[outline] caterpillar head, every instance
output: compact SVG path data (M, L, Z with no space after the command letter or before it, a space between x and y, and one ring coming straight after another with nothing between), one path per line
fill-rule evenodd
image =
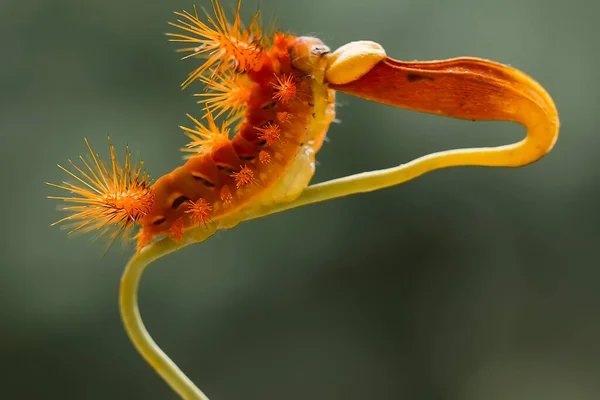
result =
M291 55L292 65L296 68L310 75L315 75L315 78L319 79L319 75L324 71L327 64L327 60L326 56L330 53L330 48L325 45L320 39L313 37L304 36L300 37L296 37L291 44Z

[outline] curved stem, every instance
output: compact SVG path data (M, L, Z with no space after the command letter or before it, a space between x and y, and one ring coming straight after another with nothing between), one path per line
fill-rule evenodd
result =
M146 361L183 400L209 400L207 396L194 384L156 343L149 334L142 320L138 303L138 294L140 281L143 273L149 264L167 255L191 244L202 242L214 234L217 230L230 228L241 222L254 219L281 211L275 207L264 207L259 209L251 210L244 214L233 215L216 223L207 224L187 231L179 243L167 238L160 240L143 248L140 252L133 256L126 266L121 279L119 298L120 310L124 327L130 339L138 351Z
M142 275L148 265L159 258L197 241L201 241L212 235L215 230L205 230L206 235L203 237L196 232L197 236L192 240L188 239L178 244L171 240L165 239L146 247L129 261L122 276L120 290L120 310L124 326L135 347L150 365L182 399L191 400L208 400L207 396L199 389L195 385L160 348L154 341L146 329L141 318L138 305L138 287Z

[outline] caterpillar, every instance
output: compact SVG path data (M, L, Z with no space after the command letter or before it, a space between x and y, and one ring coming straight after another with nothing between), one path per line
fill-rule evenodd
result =
M132 169L129 152L123 167L117 162L113 146L110 147L111 165L107 166L88 144L92 162L83 161L83 168L73 165L78 175L63 168L79 185L65 183L53 186L78 194L80 198L52 197L78 204L64 209L75 213L58 222L75 221L74 230L107 232L116 225L112 240L122 233L126 238L133 224L139 225L140 230L136 237L140 249L158 236L167 235L179 240L186 229L236 212L245 207L292 200L300 194L309 183L315 171L315 154L321 147L330 123L335 119L335 92L324 83L324 57L331 51L320 39L309 37L296 37L278 32L267 38L257 24L258 12L248 28L243 28L240 19L241 0L238 0L234 23L229 23L218 1L212 0L214 17L206 16L210 25L203 23L197 13L176 13L181 19L171 24L185 33L169 34L174 42L193 43L195 47L180 49L195 57L210 54L202 65L192 72L181 87L186 88L196 80L203 82L210 91L199 94L205 107L204 123L190 116L195 128L181 127L192 141L182 150L188 154L186 163L152 183L140 167ZM231 126L237 122L236 133L230 138ZM223 115L227 116L219 126L216 120Z
M558 137L559 119L553 100L541 85L519 70L484 59L467 57L427 62L402 62L388 57L380 44L368 41L350 42L332 52L319 38L281 33L266 33L259 23L260 15L256 12L247 28L240 20L241 0L237 1L234 17L230 22L218 0L211 0L213 16L206 11L203 22L194 6L194 12L178 12L176 22L170 24L180 32L168 34L171 41L188 45L178 51L186 53L184 59L203 60L181 84L183 90L198 82L205 84L205 91L196 94L204 108L203 122L189 115L195 127L180 127L191 140L184 150L186 162L153 183L140 164L133 164L127 148L123 166L118 162L114 147L110 145L110 163L106 163L89 146L90 162L80 156L81 165L71 162L72 170L60 166L75 182L50 185L69 192L70 196L50 196L71 204L63 208L69 215L54 224L69 223L73 232L99 231L99 235L109 234L109 244L121 234L124 240L134 237L138 251L158 237L167 236L179 241L186 230L260 207L284 203L302 205L355 193L370 191L398 184L435 169L465 165L518 167L537 161L552 149ZM491 148L461 149L431 154L398 167L345 178L307 188L315 171L315 158L336 115L335 96L338 91L381 103L427 113L468 120L502 120L520 123L528 129L528 136L519 143ZM136 225L140 230L134 235L130 234Z

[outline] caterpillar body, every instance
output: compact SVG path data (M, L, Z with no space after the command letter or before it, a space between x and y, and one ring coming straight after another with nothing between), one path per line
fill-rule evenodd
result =
M108 232L112 224L117 226L110 239L122 234L127 239L134 224L141 228L136 236L139 249L158 236L168 235L178 240L186 229L221 218L246 208L294 199L306 188L315 171L315 154L321 147L329 126L335 117L335 92L324 83L325 57L330 51L320 39L275 33L270 37L263 36L254 19L249 28L243 29L240 20L240 0L233 24L227 21L224 11L217 1L213 1L214 19L207 16L212 27L200 21L197 13L175 13L183 19L172 25L184 30L186 34L170 34L176 42L194 43L198 46L181 50L202 56L209 49L217 50L218 57L210 56L183 84L184 89L196 79L205 83L209 91L200 94L206 107L205 124L190 116L196 124L195 128L181 127L192 140L183 151L192 154L184 164L151 184L140 168L133 175L128 154L124 168L118 164L111 145L112 166L107 167L99 156L90 149L92 160L91 165L84 160L84 169L74 166L79 174L66 171L85 186L71 184L53 185L79 195L79 198L54 197L80 205L64 208L75 213L57 222L73 221L74 231L88 231L101 228L101 233ZM229 133L234 122L237 132L230 138ZM220 126L215 120L221 116L226 116Z
M202 145L209 150L202 154L193 156L182 166L157 180L151 188L154 198L152 206L148 213L139 219L142 230L139 236L144 243L156 235L168 233L177 235L181 225L185 228L238 211L240 208L296 198L308 184L314 173L315 154L321 146L329 125L335 117L334 92L316 79L324 71L318 71L319 56L329 51L319 39L307 38L283 37L278 40L278 45L261 57L261 65L245 74L251 86L245 114L238 131L230 141L226 136L213 138L211 142ZM313 54L315 63L306 56ZM225 126L220 134L227 134Z

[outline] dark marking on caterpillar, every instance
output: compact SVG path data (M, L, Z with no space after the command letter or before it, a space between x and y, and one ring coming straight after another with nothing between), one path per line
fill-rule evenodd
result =
M195 180L199 181L207 187L214 188L216 185L204 177L200 176L193 172L192 171L192 176Z
M221 171L225 172L230 175L239 172L229 166L224 165L220 164L217 164L217 168Z
M180 196L176 198L171 205L172 210L173 209L177 209L183 203L190 200L186 197L184 196Z
M161 223L165 222L166 218L161 216L162 217L159 217L153 221L153 225L157 226L158 225L163 224Z
M266 104L261 107L264 110L268 110L273 108L276 107L277 103L275 102L271 102Z

